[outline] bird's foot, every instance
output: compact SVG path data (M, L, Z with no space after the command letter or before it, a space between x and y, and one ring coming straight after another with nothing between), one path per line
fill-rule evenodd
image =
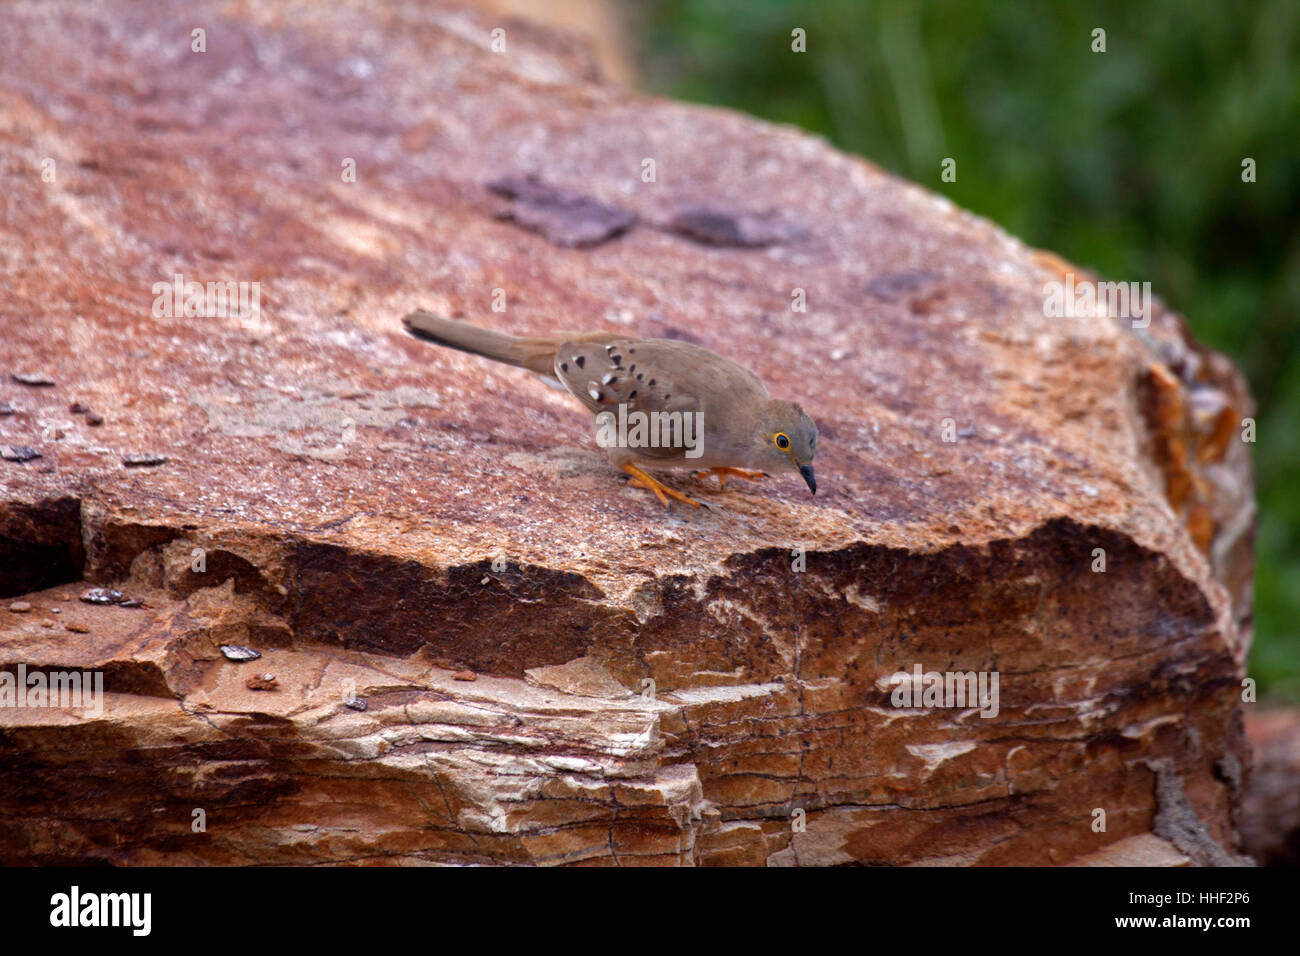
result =
M765 472L753 471L730 467L714 467L695 474L698 480L706 476L716 475L721 489L726 489L726 477L729 475L744 478L748 480L758 480L768 476Z
M662 484L646 472L634 465L624 464L621 469L631 476L630 485L647 489L653 492L665 506L668 506L670 497L696 507L702 507L701 502L695 500Z

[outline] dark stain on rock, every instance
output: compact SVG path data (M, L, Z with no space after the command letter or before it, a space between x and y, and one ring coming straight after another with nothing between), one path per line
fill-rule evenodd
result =
M521 678L527 668L563 663L586 654L601 613L600 592L580 575L533 566L508 565L503 572L492 572L490 560L442 569L386 555L362 552L330 545L303 542L293 555L293 602L288 611L294 635L301 640L406 656L422 649L440 666ZM483 634L496 636L484 642Z
M499 217L511 219L521 227L540 234L550 242L563 247L591 247L615 238L633 227L637 220L634 214L575 192L546 185L534 176L510 176L497 179L487 185L490 190L512 200L512 206Z
M75 497L43 500L30 505L14 502L0 502L0 597L11 597L79 580L82 576L85 560L82 538L81 505Z
M704 207L692 207L678 212L669 223L669 230L708 245L750 248L755 248L799 242L808 237L808 231L778 211L752 212L736 212Z

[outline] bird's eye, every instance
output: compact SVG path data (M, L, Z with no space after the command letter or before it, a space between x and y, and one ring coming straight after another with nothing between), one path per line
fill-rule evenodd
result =
M774 440L777 447L781 449L788 449L790 446L790 441L788 437L785 433L777 433Z

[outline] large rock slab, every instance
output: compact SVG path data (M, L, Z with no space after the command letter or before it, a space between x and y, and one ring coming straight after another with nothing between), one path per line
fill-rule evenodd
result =
M91 4L11 4L0 40L0 324L0 445L29 447L42 457L0 462L0 595L32 606L0 613L0 669L88 669L105 675L104 712L0 708L0 858L9 863L486 862L621 864L1231 862L1237 846L1233 815L1247 758L1238 702L1251 613L1252 477L1238 428L1251 399L1232 365L1192 341L1181 318L1158 304L1146 329L1102 315L1046 318L1044 284L1084 272L811 136L731 113L639 97L600 84L582 47L527 25L427 3ZM704 493L716 509L671 511L617 479L570 399L525 373L409 340L397 319L417 305L519 333L590 327L693 340L740 360L819 421L818 496L792 478ZM894 707L892 675L922 671L998 673L998 710ZM159 299L175 275L192 282L260 282L258 314L191 316ZM114 586L144 608L78 601L90 585ZM255 647L259 661L229 661L221 645Z

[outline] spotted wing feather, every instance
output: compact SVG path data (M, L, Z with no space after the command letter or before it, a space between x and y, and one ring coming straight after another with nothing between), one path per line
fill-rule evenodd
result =
M608 411L617 414L620 404L626 405L628 413L691 412L699 410L699 402L694 396L677 388L672 380L654 360L655 343L642 340L612 337L604 340L566 341L556 351L554 370L560 382L593 413ZM646 447L638 450L646 458L678 458L682 449Z

